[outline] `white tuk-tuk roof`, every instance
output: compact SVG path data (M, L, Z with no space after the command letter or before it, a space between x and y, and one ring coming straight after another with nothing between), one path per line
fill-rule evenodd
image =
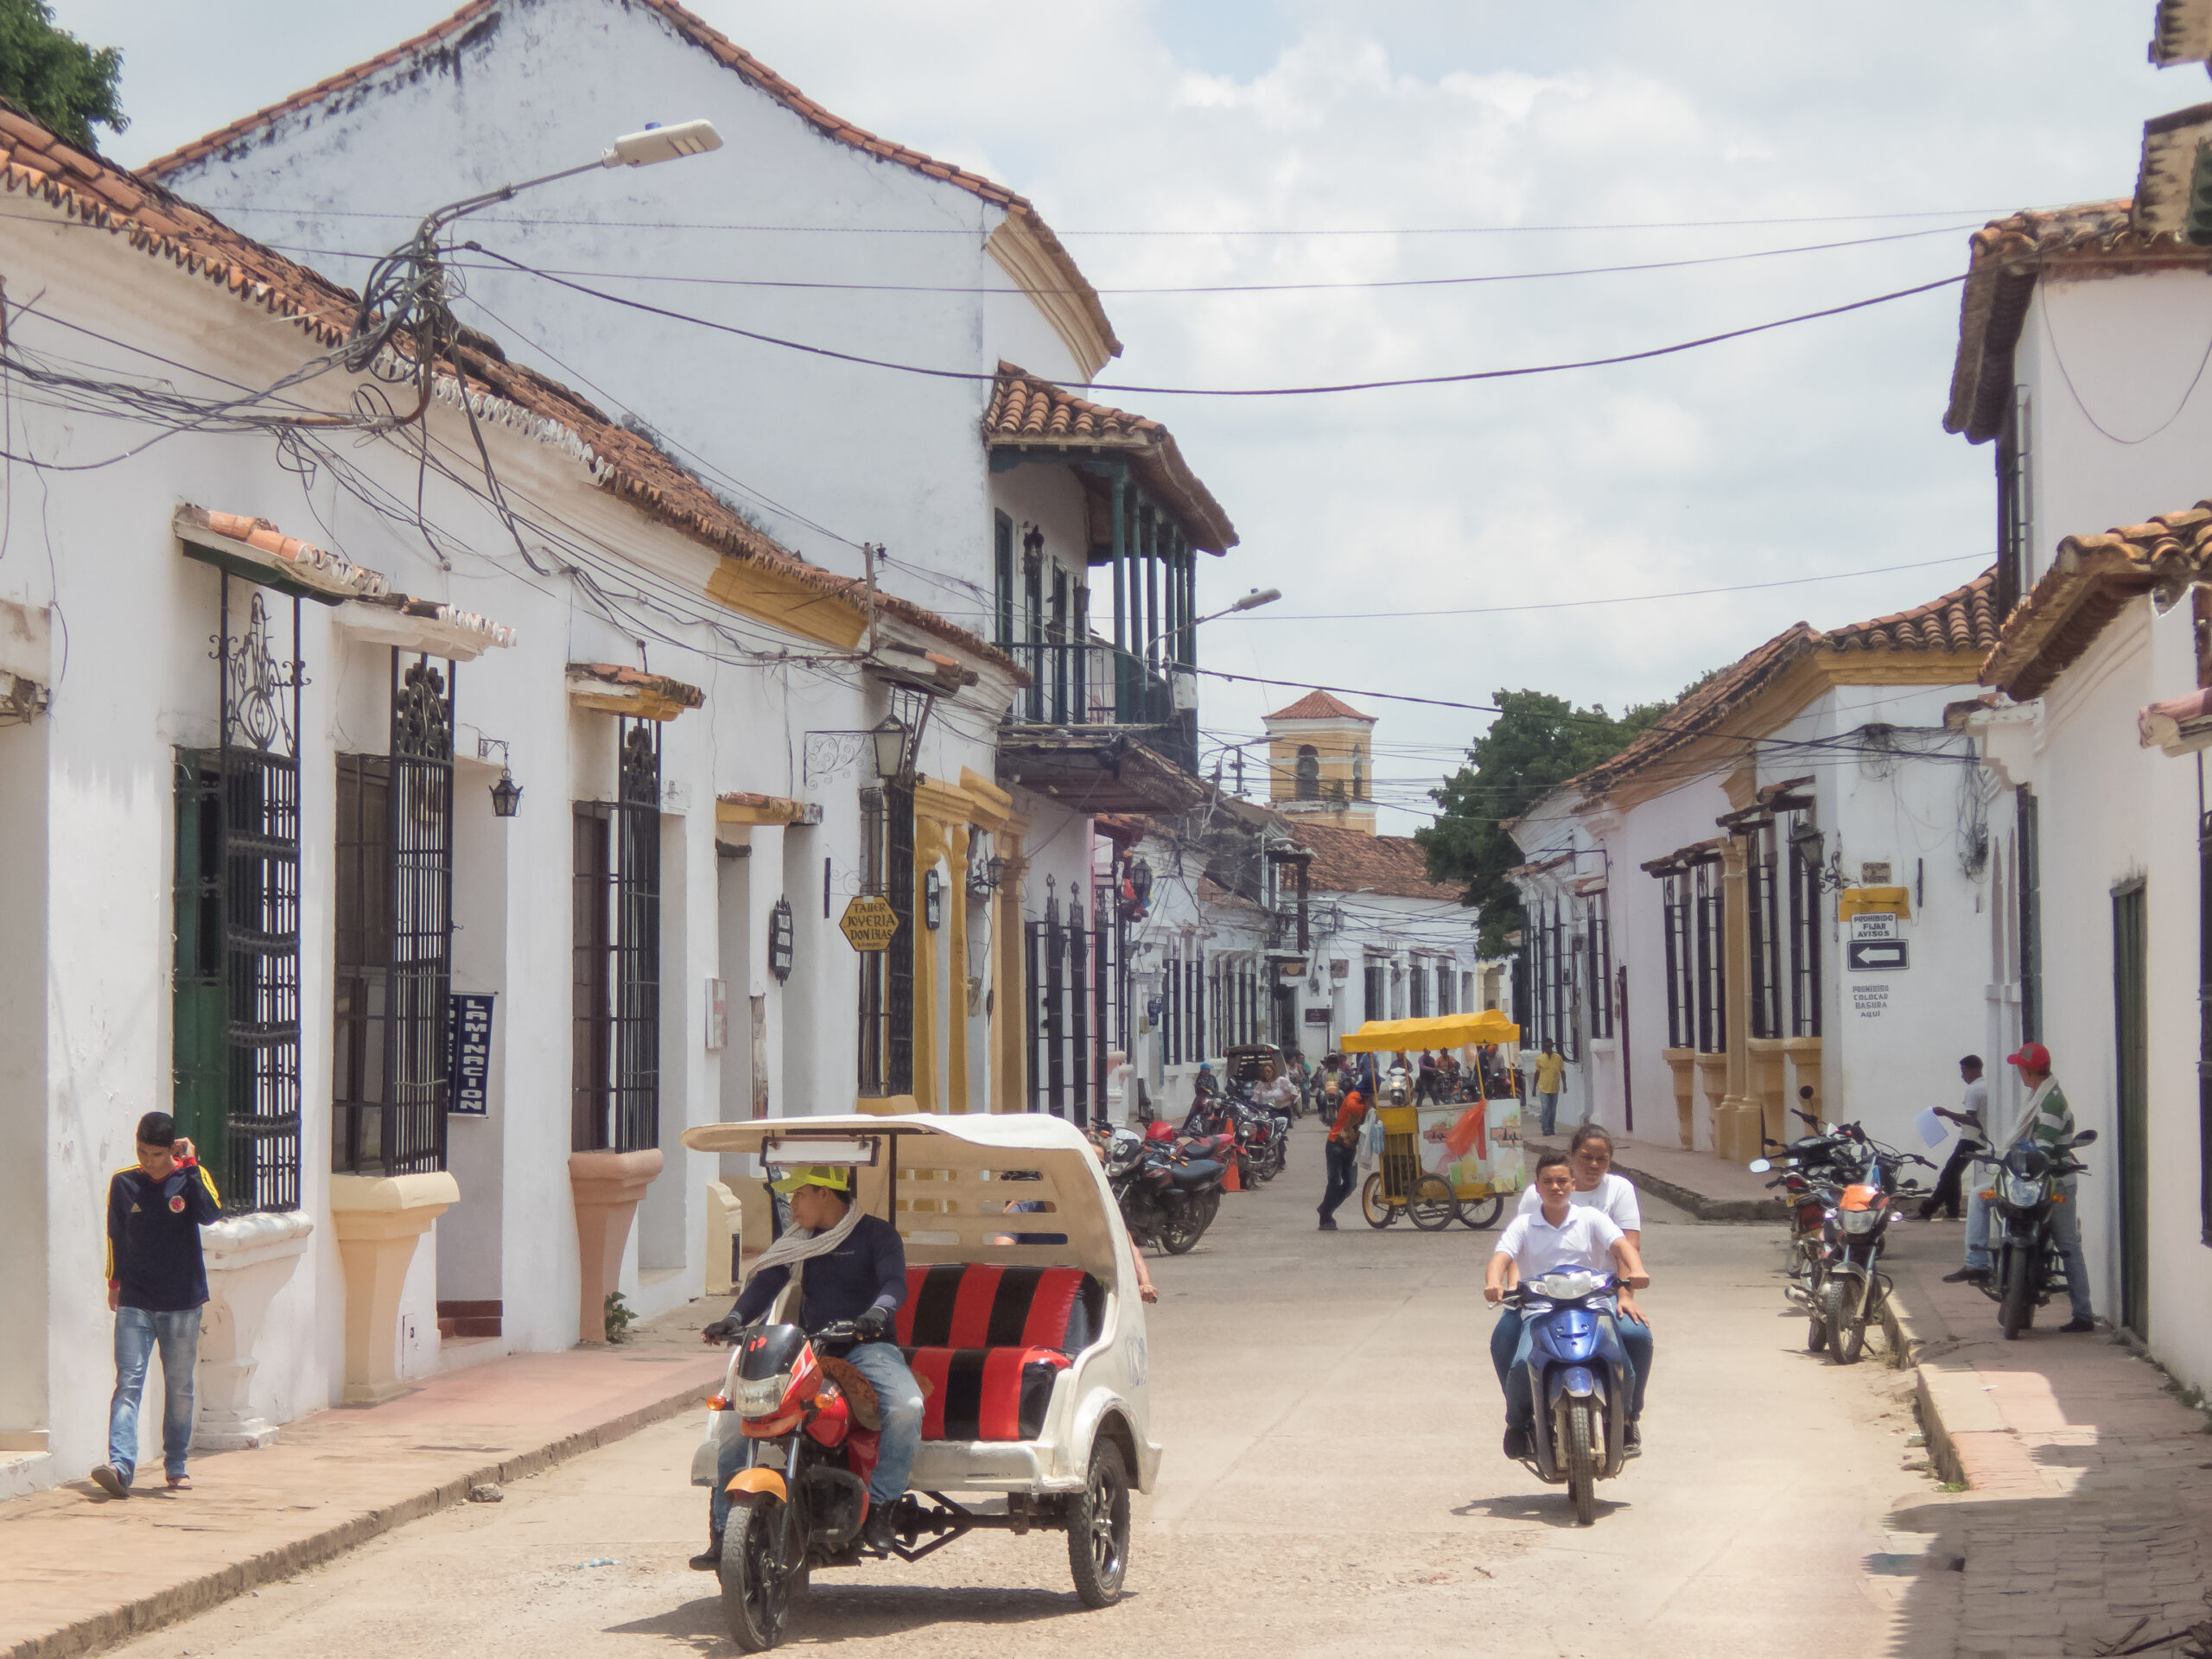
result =
M988 1262L1082 1267L1111 1287L1123 1281L1120 1257L1128 1249L1118 1210L1096 1156L1082 1132L1064 1120L1040 1113L995 1115L847 1115L779 1117L699 1125L683 1131L682 1143L694 1152L757 1156L776 1141L779 1164L807 1164L806 1142L868 1141L877 1149L874 1161L856 1166L858 1199L868 1211L891 1219L904 1238L911 1262ZM1064 1243L997 1243L995 1240L1016 1235L1063 1237ZM1040 1210L1009 1213L1009 1205L1035 1203ZM823 1162L844 1162L825 1146Z

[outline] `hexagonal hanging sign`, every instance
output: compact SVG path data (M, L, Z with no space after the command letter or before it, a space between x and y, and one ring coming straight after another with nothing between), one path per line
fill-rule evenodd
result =
M861 952L886 950L897 932L900 922L887 897L880 894L858 896L849 902L838 923L854 949Z

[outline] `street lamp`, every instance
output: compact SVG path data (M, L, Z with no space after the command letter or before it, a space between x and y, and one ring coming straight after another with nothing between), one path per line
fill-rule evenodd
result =
M879 777L886 780L894 780L902 775L905 765L907 728L896 715L891 715L871 732Z
M1191 622L1164 631L1148 642L1141 655L1148 658L1160 643L1185 627L1192 627L1234 613L1249 611L1276 601L1282 597L1280 588L1253 589L1220 611L1193 619Z
M523 788L513 780L510 764L509 746L505 741L489 738L480 734L478 742L478 759L487 761L494 747L499 752L502 767L501 776L490 788L495 817L509 820L517 816Z

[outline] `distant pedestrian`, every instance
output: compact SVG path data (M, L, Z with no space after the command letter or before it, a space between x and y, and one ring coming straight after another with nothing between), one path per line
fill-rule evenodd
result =
M1326 1185L1319 1211L1320 1230L1338 1230L1334 1213L1356 1185L1358 1137L1367 1110L1364 1100L1357 1090L1347 1090L1330 1127L1326 1147Z
M109 1460L92 1470L92 1478L113 1498L130 1497L138 1451L140 1402L151 1352L159 1345L164 1381L163 1454L167 1488L189 1490L187 1460L193 1428L196 1354L202 1311L208 1292L199 1229L220 1218L220 1200L189 1139L178 1135L169 1114L151 1111L140 1118L136 1133L137 1162L111 1176L107 1205L108 1306L116 1314L113 1349L118 1379L111 1406Z
M1548 1137L1554 1133L1558 1098L1563 1084L1565 1064L1555 1040L1547 1039L1535 1064L1534 1087L1539 1101L1541 1133Z
M1414 1096L1415 1103L1440 1103L1443 1098L1440 1091L1441 1076L1434 1051L1423 1051L1418 1065Z
M1920 1206L1920 1218L1929 1220L1940 1209L1950 1221L1961 1218L1962 1184L1974 1154L1986 1149L1985 1132L1989 1100L1988 1087L1983 1077L1983 1062L1978 1055L1967 1055L1960 1061L1960 1074L1965 1084L1962 1109L1957 1112L1938 1106L1932 1109L1937 1115L1961 1126L1957 1145L1942 1171L1934 1192Z

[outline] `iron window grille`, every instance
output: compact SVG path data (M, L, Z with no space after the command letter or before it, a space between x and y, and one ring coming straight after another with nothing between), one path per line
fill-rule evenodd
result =
M344 1173L397 1174L445 1168L449 1098L454 690L450 662L442 673L423 656L409 664L395 651L389 754L338 756L332 1168Z
M1692 1048L1694 1032L1694 944L1691 928L1691 902L1682 873L1674 872L1662 876L1662 937L1667 1000L1668 1046L1677 1049Z
M884 951L860 953L860 1014L858 1040L859 1094L873 1096L911 1094L913 1085L914 817L912 784L899 779L861 791L861 891L887 899L898 924Z
M1608 894L1603 888L1586 897L1586 959L1591 965L1592 988L1590 1006L1592 1033L1594 1038L1611 1039L1614 1034L1615 1018Z
M1789 925L1792 945L1791 975L1791 1035L1800 1037L1821 1037L1822 993L1821 964L1823 907L1819 866L1807 858L1793 840L1789 847Z
M576 1150L639 1151L658 1145L660 914L660 733L658 722L623 719L619 726L619 787L614 803L577 803L574 815L574 933L572 1147Z
M293 598L289 660L276 658L264 590L251 586L239 633L232 635L233 579L221 575L218 632L210 656L219 664L219 747L177 752L174 1080L174 1113L208 1165L220 1173L225 1209L231 1213L296 1210L300 1205L300 804L298 752L304 666L299 656L300 601Z
M1713 863L1700 863L1694 870L1694 909L1697 955L1696 1020L1699 1052L1709 1053L1724 1052L1726 1046L1725 964L1725 894L1712 880Z
M2017 788L2018 931L2020 944L2020 1027L2022 1042L2042 1040L2042 943L2040 934L2040 852L2039 804L2031 788L2024 785Z
M1772 1039L1781 1036L1780 1002L1781 964L1777 861L1773 825L1757 826L1745 836L1747 935L1750 980L1750 1036L1758 1039Z

